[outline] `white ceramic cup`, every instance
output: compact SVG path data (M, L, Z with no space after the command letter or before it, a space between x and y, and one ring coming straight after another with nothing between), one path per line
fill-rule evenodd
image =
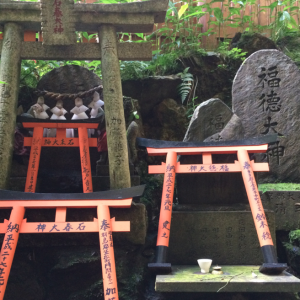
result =
M210 259L198 259L197 261L201 270L201 273L208 273L212 263L212 260Z

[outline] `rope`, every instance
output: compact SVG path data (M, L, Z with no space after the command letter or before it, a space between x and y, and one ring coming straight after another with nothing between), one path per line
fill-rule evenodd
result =
M66 93L62 94L45 91L36 90L35 92L38 96L42 96L46 98L55 99L56 101L60 100L73 99L78 98L82 98L93 95L96 90L97 92L103 90L103 86L101 85L84 92L82 92L75 94Z

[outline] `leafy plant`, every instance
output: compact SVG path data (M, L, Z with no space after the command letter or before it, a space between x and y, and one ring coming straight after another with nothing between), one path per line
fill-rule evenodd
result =
M183 72L178 73L177 75L181 77L182 83L178 85L177 89L181 97L182 104L185 101L192 89L193 85L194 79L193 75L188 72L189 68L190 67L186 68L185 68Z

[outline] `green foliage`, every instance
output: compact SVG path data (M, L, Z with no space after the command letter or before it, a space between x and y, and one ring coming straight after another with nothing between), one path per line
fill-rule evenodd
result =
M141 79L142 79L149 76L150 72L148 69L149 64L148 62L134 61L122 61L120 62L120 66L121 76L122 80Z
M178 73L178 74L182 81L182 83L178 85L177 89L179 94L181 97L182 104L185 101L192 89L194 79L192 74L188 73L189 67L183 70L183 72Z
M189 120L190 120L193 115L193 114L195 110L199 104L196 104L195 101L198 97L194 97L189 103L188 101L186 115Z
M264 192L262 193L269 191L300 191L300 184L294 183L269 183L265 184L259 184L258 186L258 190Z

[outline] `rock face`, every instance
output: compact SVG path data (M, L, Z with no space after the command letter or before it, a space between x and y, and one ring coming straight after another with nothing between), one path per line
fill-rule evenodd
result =
M148 138L160 140L175 141L181 140L184 136L185 132L185 126L187 122L186 111L185 107L179 104L174 100L169 98L162 101L162 102L153 108L152 116L147 119L148 120L143 119L143 124L145 136Z
M212 135L221 131L229 121L232 116L232 112L228 106L218 98L213 98L206 101L199 105L194 112L185 136L183 142L198 141L203 141L208 137Z
M251 137L260 136L278 133L279 137L277 142L269 146L269 150L266 154L258 156L259 161L268 161L270 165L270 172L260 175L260 180L264 182L273 182L277 180L283 182L300 182L300 164L298 159L300 154L299 139L299 131L300 123L299 119L300 111L300 72L297 66L284 54L276 50L261 50L250 56L239 69L234 80L232 96L233 106L233 112L241 119L245 132L245 137Z
M86 91L102 84L101 79L97 75L85 68L80 66L74 65L67 65L62 67L55 69L44 75L38 83L37 88L39 90L44 90L55 93L70 93L72 94ZM74 106L74 100L63 100L64 108L69 112ZM56 100L52 99L46 99L46 104L51 108L56 105ZM86 107L91 101L93 97L89 97L89 99L83 99L83 103ZM67 114L65 118L70 119L70 114Z
M255 52L264 49L277 49L276 45L273 41L266 37L258 33L247 33L241 34L239 31L234 37L232 40L230 47L231 49L236 47L242 49L243 52L247 52L247 56L249 56Z
M241 174L237 173L232 173L228 174L222 173L215 173L201 174L177 174L177 182L178 198L179 204L190 204L194 205L201 204L210 204L229 205L242 202L247 203L248 201L246 197L244 185ZM195 141L200 142L212 139L216 141L220 140L220 133L224 131L223 136L229 138L235 134L232 130L239 122L237 117L232 118L233 114L229 107L219 99L214 98L206 101L197 107L191 120L184 139L185 142ZM189 155L187 156L181 156L180 160L181 164L202 164L202 155ZM213 163L232 163L237 159L236 155L213 155ZM231 124L227 123L231 121Z

